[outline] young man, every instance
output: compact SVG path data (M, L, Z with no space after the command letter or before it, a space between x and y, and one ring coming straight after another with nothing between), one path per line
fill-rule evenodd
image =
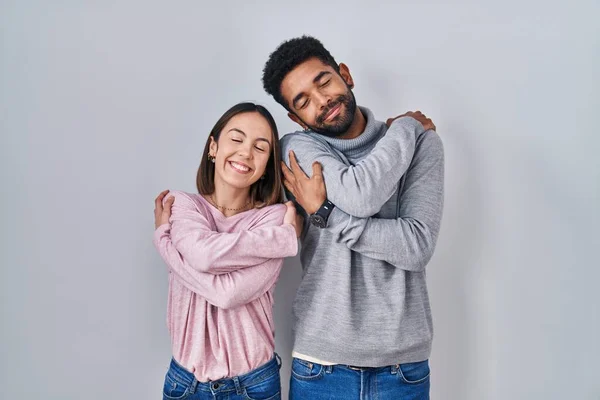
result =
M305 129L285 136L281 140L284 159L291 169L283 165L287 188L306 215L301 254L303 277L294 303L295 337L290 394L291 399L429 399L429 360L433 330L424 269L432 256L439 231L443 205L444 158L442 144L431 121L420 113L409 113L384 123L376 120L370 109L357 106L353 92L354 82L347 66L338 63L316 38L303 36L283 43L271 55L264 68L263 83L266 91L288 110L290 118ZM312 179L305 175L312 168Z

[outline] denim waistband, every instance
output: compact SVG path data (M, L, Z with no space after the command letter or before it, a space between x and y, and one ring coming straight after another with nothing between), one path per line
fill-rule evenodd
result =
M292 358L302 363L304 363L311 366L316 365L321 367L327 372L331 372L335 369L347 369L355 371L373 372L390 371L394 374L399 368L401 364L388 365L384 366L374 367L354 366L354 365L341 364L323 365L318 363L312 362L307 361L296 357Z
M199 382L192 373L182 366L172 357L170 367L170 372L176 375L183 382L189 385L192 393L199 390L213 393L235 391L239 393L241 388L253 385L261 382L279 372L281 364L281 359L277 353L271 360L255 369L245 374L229 378L225 378L208 382Z

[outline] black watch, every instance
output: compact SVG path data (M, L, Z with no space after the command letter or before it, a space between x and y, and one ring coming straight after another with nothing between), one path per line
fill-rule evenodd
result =
M309 216L310 223L315 226L321 228L326 228L328 219L335 205L327 199L325 201L317 211Z

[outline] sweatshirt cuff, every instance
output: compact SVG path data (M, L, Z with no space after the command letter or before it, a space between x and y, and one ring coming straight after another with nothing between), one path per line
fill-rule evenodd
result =
M170 233L171 225L170 223L165 223L156 228L153 235L153 241L157 244L162 236Z
M345 227L346 227L350 220L348 214L347 214L337 207L334 208L329 216L326 229L329 229L337 231L343 231Z
M290 236L290 240L285 242L289 243L286 249L287 250L289 250L289 254L286 250L286 255L283 257L291 257L297 255L298 251L298 239L296 235L296 231L293 225L289 224L284 224L280 227L285 228Z

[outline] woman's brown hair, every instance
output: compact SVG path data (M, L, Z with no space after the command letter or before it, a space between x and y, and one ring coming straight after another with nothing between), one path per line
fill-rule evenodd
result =
M212 129L206 143L202 156L201 162L197 174L197 188L200 194L207 195L213 194L215 189L214 181L215 169L214 163L210 162L208 158L210 148L211 136L217 144L221 132L228 122L235 116L242 113L257 112L266 119L271 128L273 139L271 145L271 149L269 159L265 171L264 178L260 179L251 186L250 191L250 198L254 206L258 205L265 206L283 202L281 162L281 158L278 132L276 124L270 112L263 106L248 102L244 102L235 105L228 110L221 116Z

